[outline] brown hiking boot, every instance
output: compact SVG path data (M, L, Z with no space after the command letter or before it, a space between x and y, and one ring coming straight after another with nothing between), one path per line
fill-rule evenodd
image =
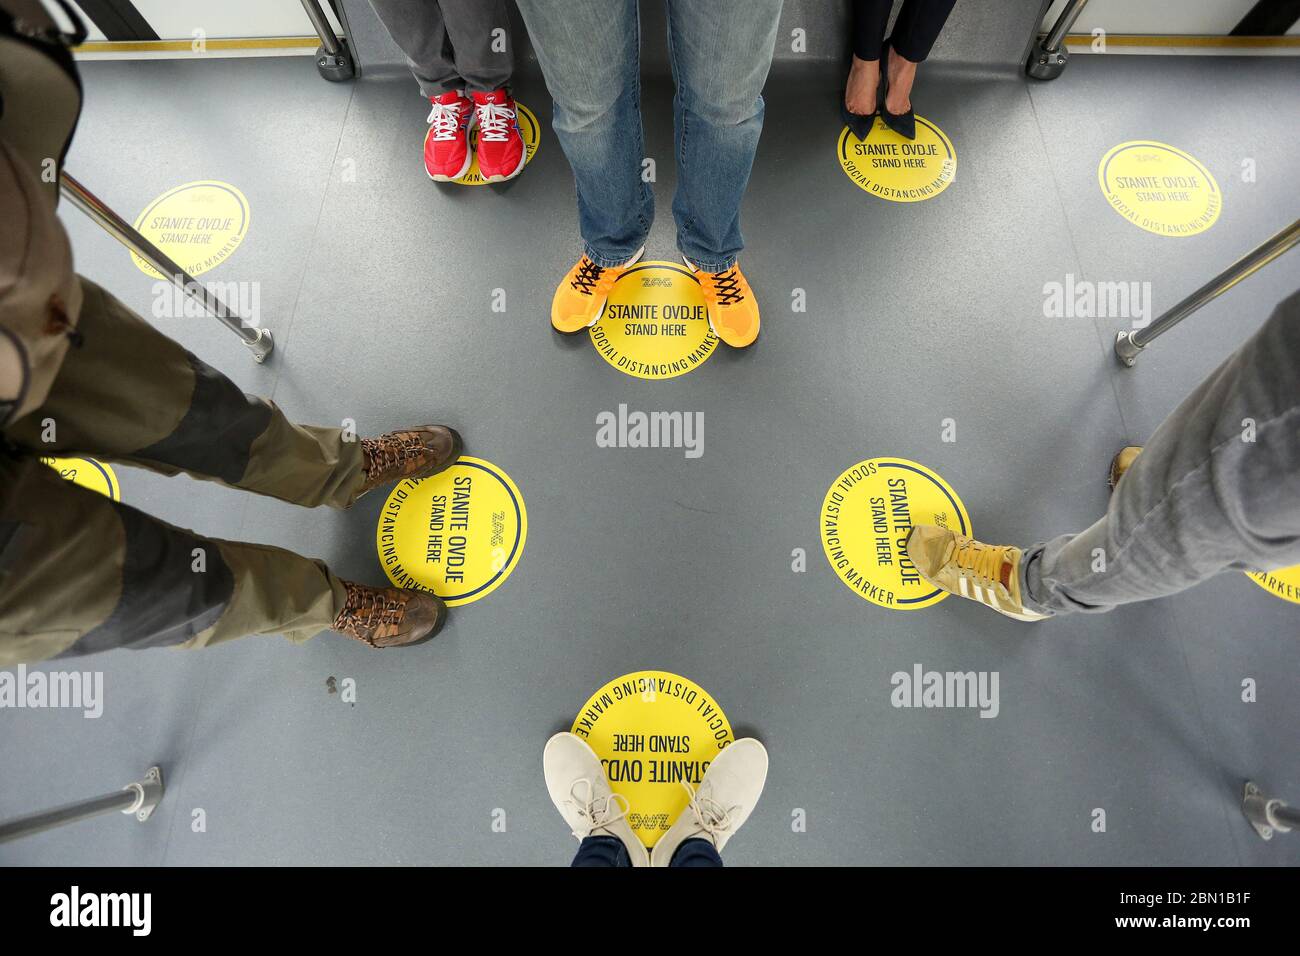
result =
M423 425L411 429L387 433L376 438L361 439L363 457L364 481L358 497L380 485L404 479L417 479L431 476L443 470L455 462L463 451L463 442L458 432L451 428L439 425Z
M347 594L345 604L333 623L333 630L376 648L412 645L434 636L440 631L447 617L447 606L436 595L422 591L392 587L379 588L343 581Z

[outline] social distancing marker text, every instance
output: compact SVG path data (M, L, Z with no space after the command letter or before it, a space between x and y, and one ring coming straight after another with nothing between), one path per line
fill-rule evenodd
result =
M522 494L506 472L486 460L462 456L453 466L431 478L399 481L386 501L379 518L376 539L379 560L389 580L396 586L431 591L452 607L474 602L498 589L516 568L524 549L527 531L527 515Z
M955 149L951 141L936 124L919 116L915 117L916 139L909 140L887 127L880 117L876 115L872 131L865 141L859 140L846 125L842 128L837 145L837 154L841 167L853 182L870 195L894 202L910 203L932 199L950 186L955 179L957 164Z
M925 581L905 554L903 544L913 525L937 525L964 535L972 535L970 518L957 494L938 474L921 464L901 458L880 457L864 460L844 471L831 485L822 503L819 529L826 556L837 576L850 590L874 604L894 610L914 610L931 606L949 595Z
M697 787L715 756L734 741L732 729L723 711L708 693L687 678L661 671L641 671L619 677L596 691L578 713L570 731L591 745L603 765L612 790L626 797L630 810L627 820L645 846L652 847L687 806L688 795L681 783Z
M231 184L217 181L197 181L178 186L159 196L142 211L134 223L136 229L190 275L199 275L221 264L233 254L247 235L250 219L249 203L241 191ZM141 271L154 278L163 278L144 259L132 252L132 259Z
M628 268L614 283L601 317L589 330L592 343L607 363L627 375L645 379L666 379L686 374L702 365L716 350L719 341L710 328L705 301L697 278L686 265L666 261L646 261Z
M1189 154L1171 145L1152 141L1129 141L1114 147L1102 157L1098 170L1099 185L1106 200L1119 215L1143 229L1161 236L1180 237L1195 235L1209 229L1218 219L1222 205L1222 195L1215 179L1206 167Z

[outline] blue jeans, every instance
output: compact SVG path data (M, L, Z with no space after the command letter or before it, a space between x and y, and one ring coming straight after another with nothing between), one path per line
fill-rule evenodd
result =
M644 138L640 112L640 24L637 0L517 0L554 102L553 128L575 174L581 235L587 256L597 265L612 266L626 262L644 244L654 217L654 192L643 178ZM673 205L679 249L699 270L724 272L734 264L743 245L738 216L762 127L764 106L761 94L773 53L782 0L668 0L669 48L675 85L674 124L678 183Z
M630 859L621 840L615 837L602 835L583 838L571 867L631 867ZM723 862L713 844L706 840L697 838L683 841L675 851L670 862L670 867L723 867Z

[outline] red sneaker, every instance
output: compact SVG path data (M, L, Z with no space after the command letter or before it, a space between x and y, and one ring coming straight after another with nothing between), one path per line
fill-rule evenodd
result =
M427 174L435 181L446 182L458 179L468 171L473 157L469 148L468 135L474 119L473 102L456 89L430 99L432 108L427 120L430 126L424 142L424 157Z
M487 182L501 182L515 177L525 167L527 151L518 125L514 101L503 88L487 93L473 91L472 96L477 117L478 132L477 155L480 173Z

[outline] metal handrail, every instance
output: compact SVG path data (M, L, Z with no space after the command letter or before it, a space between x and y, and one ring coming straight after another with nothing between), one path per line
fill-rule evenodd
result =
M1126 367L1133 367L1138 355L1149 343L1192 313L1225 292L1292 248L1300 241L1300 220L1297 220L1243 256L1215 277L1156 318L1150 325L1135 331L1121 331L1116 335L1115 352L1118 361Z
M60 176L61 194L125 246L140 257L239 336L252 353L255 360L260 363L271 353L274 344L270 331L255 325L227 306L220 297L193 277L155 245L65 171Z
M149 769L142 780L128 784L120 790L32 814L7 822L0 822L0 844L113 811L134 815L139 822L147 821L163 796L164 789L161 769L156 766Z

